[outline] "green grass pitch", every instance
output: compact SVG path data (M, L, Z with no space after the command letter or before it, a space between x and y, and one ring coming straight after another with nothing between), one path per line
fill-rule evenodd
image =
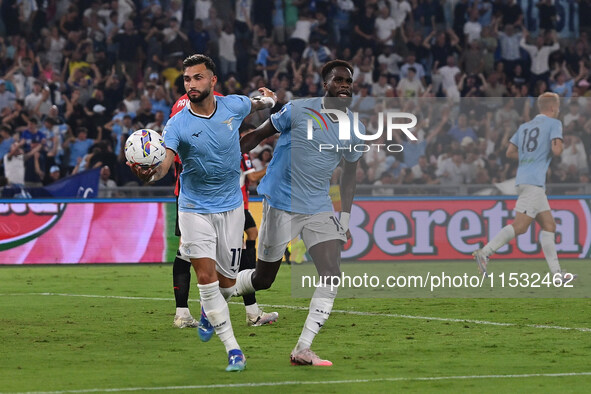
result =
M284 393L437 392L519 392L578 393L591 392L591 301L587 298L357 298L337 299L331 316L314 342L313 349L322 357L334 362L331 368L294 367L289 364L289 354L298 338L307 313L308 300L291 296L290 266L283 265L272 289L258 294L259 303L280 313L278 324L254 328L246 327L243 307L236 298L230 307L235 334L247 357L247 370L241 373L224 372L227 362L222 343L215 336L209 343L201 343L194 329L173 328L174 304L170 264L160 265L137 265L0 267L0 393L42 392L143 392L182 393L199 391L233 393ZM576 272L591 272L591 260L564 262ZM190 306L194 314L199 315L194 275ZM543 267L543 261L517 263ZM585 285L587 275L578 283Z

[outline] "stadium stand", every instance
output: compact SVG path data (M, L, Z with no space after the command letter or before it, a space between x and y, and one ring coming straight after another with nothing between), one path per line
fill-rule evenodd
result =
M0 25L0 186L15 184L39 186L84 169L107 166L110 177L122 191L116 195L135 195L141 186L125 164L122 145L131 130L146 127L161 130L176 99L184 94L180 61L188 55L199 51L215 59L220 77L217 92L256 95L259 86L266 86L277 92L278 102L271 113L293 98L323 95L319 67L328 60L341 57L355 65L354 106L370 131L377 122L375 108L394 108L418 112L420 121L414 131L424 143L414 145L402 138L403 152L365 155L357 175L361 194L412 194L501 193L503 182L513 177L516 166L503 155L515 126L537 114L532 98L549 89L564 97L563 114L565 150L560 160L552 161L549 188L560 193L589 192L589 169L591 162L590 18L574 18L589 12L591 1L567 2L537 2L531 16L524 15L523 0L416 0L244 0L64 1L2 1ZM260 162L266 162L275 142L272 138L251 155ZM156 183L153 195L161 195L174 181L172 175ZM268 111L247 120L257 126L269 116ZM568 20L556 19L558 10Z

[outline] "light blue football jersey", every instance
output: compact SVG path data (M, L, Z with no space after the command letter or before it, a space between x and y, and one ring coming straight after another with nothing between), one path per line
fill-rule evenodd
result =
M540 114L530 121L522 124L509 141L517 147L519 154L519 164L516 179L516 185L525 184L545 187L546 174L552 158L552 140L557 138L562 140L562 124L559 120Z
M323 98L293 100L282 107L280 112L273 114L270 119L275 129L280 133L272 159L268 166L267 171L257 189L258 193L264 197L272 207L290 212L304 214L313 214L321 212L333 212L333 207L329 194L330 180L333 172L343 157L350 162L356 162L362 156L362 152L356 152L353 146L364 143L351 131L351 139L339 139L339 123L326 114L322 114L323 106ZM308 120L311 120L313 139L308 139ZM359 132L365 134L365 127L359 121ZM352 125L353 115L349 110L347 114Z
M179 210L188 212L205 213L216 213L225 212L239 207L243 202L240 187L240 166L241 156L239 140L239 128L244 118L249 115L251 108L250 99L245 96L232 95L223 97L215 96L216 108L213 114L208 117L197 115L187 106L167 122L163 134L166 147L178 153L182 163L183 169L180 175Z

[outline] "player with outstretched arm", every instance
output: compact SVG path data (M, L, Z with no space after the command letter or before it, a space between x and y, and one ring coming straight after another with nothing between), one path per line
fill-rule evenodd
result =
M241 156L239 140L239 127L243 119L253 111L275 106L276 95L266 88L259 89L264 97L250 99L245 96L233 95L215 98L212 92L217 80L214 63L209 57L202 55L192 55L183 60L183 78L190 104L167 122L163 134L167 152L165 159L159 166L151 169L132 167L141 180L155 181L163 177L171 167L177 152L184 166L180 177L179 208L179 226L182 233L180 252L189 257L197 276L202 308L213 329L225 346L228 357L227 371L240 371L245 368L246 360L234 336L226 300L234 293L235 279L238 271L244 223L243 203L239 185ZM210 340L213 330L202 331L200 326L201 340Z
M181 254L179 245L173 264L173 288L175 299L176 309L173 321L173 325L178 328L193 327L199 327L199 322L191 315L188 304L191 276L191 263L189 258ZM181 236L178 220L178 199L180 187L180 180L179 176L182 171L182 164L177 154L174 161L175 169L175 188L174 193L176 198L177 212L175 224L175 235L180 238ZM171 112L171 118L187 106L190 101L186 93L179 98L173 106ZM214 96L223 96L217 92L213 91Z
M260 230L258 262L255 269L241 271L237 278L237 296L269 288L275 279L287 244L300 234L321 278L340 276L340 252L349 235L348 224L356 183L355 176L358 162L362 154L348 148L362 141L353 134L352 140L339 140L339 120L353 124L353 114L347 109L352 98L353 67L343 60L334 60L325 64L321 72L326 93L324 97L291 101L255 130L241 139L242 152L248 152L265 138L280 133L273 157L257 190L263 197L263 216ZM300 337L289 358L293 365L331 366L332 362L319 358L310 348L313 340L330 315L337 292L330 282L316 288L310 304L309 313ZM340 183L342 201L340 219L335 216L329 193L331 175L344 157L344 168ZM313 140L307 139L308 111L319 113L336 109L342 117L327 115L326 129L315 129ZM332 145L333 149L319 150L320 143L324 146ZM365 133L364 125L359 124L360 132Z
M177 328L194 327L206 324L206 317L198 321L191 315L188 304L191 275L191 263L188 257L182 255L178 248L173 265L173 286L176 308L173 324ZM247 235L246 249L242 249L240 270L254 268L256 263L255 241L257 236L257 228L248 209L248 197L244 183L244 178L258 181L263 176L265 171L253 173L254 169L249 170L243 167L250 162L247 154L243 154L241 162L241 169L240 186L243 194L245 213L245 231ZM278 312L265 312L257 303L255 293L243 296L246 313L247 325L256 327L276 322L278 318ZM180 181L179 176L182 171L182 164L177 154L174 162L176 179L175 192L177 207L177 214L175 228L175 236L182 237L178 223L178 194L180 187ZM190 101L186 93L172 106L171 118L181 111ZM224 96L217 92L213 91L213 96ZM244 123L240 129L244 128Z
M550 270L555 280L562 282L572 280L573 276L562 271L557 255L555 241L556 224L552 215L545 191L546 174L550 163L553 156L560 156L563 150L562 123L557 119L560 108L560 97L555 93L547 92L540 95L536 101L540 112L534 119L521 125L510 140L510 144L506 152L507 158L519 161L516 179L516 186L518 194L518 199L515 208L516 214L514 222L502 228L500 232L481 249L476 250L473 254L481 274L486 274L489 256L518 235L525 233L535 219L541 227L539 239L545 257Z

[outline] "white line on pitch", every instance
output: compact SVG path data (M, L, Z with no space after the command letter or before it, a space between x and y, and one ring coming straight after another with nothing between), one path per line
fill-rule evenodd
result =
M292 381L262 382L227 384L197 385L154 387L142 387L99 389L88 389L36 392L30 392L12 393L15 394L60 394L79 393L147 391L205 389L256 387L275 386L298 385L315 385L369 383L382 382L413 381L431 381L454 380L483 379L507 379L524 378L547 377L556 377L591 376L591 372L572 372L570 373L550 373L544 374L540 373L526 374L490 375L439 376L423 377L404 377L342 380L324 381Z
M449 322L457 322L508 327L524 327L542 329L549 329L585 332L591 332L591 328L583 327L568 327L551 325L525 324L511 323L469 319L422 316L399 314L395 314L368 312L349 310L337 310L333 309L331 313L339 313L353 315L366 316L387 317L409 319L438 321ZM0 294L0 296L15 296L30 295L53 296L96 298L106 298L117 299L138 300L173 301L173 298L144 297L122 296L96 295L73 294L57 293L16 293L14 294ZM286 309L299 310L308 310L308 306L279 305L273 304L259 304L260 306L265 307ZM230 302L230 304L243 305L241 302ZM189 301L198 302L198 299L192 299Z

